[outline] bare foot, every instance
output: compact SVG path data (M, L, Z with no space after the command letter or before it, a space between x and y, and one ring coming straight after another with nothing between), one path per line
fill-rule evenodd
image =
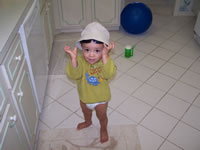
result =
M81 129L89 127L92 123L93 122L82 122L83 123L79 123L77 126L77 130L81 130Z
M100 133L100 142L102 143L107 142L109 138L108 135L107 128L106 130L102 130L101 128Z

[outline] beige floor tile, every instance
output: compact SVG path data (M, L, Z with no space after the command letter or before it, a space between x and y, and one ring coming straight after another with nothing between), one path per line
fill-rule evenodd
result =
M200 94L195 100L193 104L196 106L200 107Z
M156 109L153 109L145 118L141 123L142 125L156 133L161 136L165 138L168 136L175 126L178 121L178 120Z
M115 65L117 66L117 70L122 71L120 72L125 72L129 70L129 69L135 65L135 62L131 61L128 59L124 57L121 56L115 59Z
M131 97L129 97L126 101L119 106L116 110L117 111L126 116L132 120L138 123L140 122L151 109L152 107L149 105L135 98Z
M176 80L169 77L158 72L156 73L149 79L148 79L147 83L164 91L167 91L175 84Z
M161 146L159 150L183 150L181 148L167 141L166 140L162 146Z
M147 56L139 63L146 66L150 68L155 70L155 71L159 69L165 62L165 61L159 58L149 55Z
M139 42L136 46L136 50L140 51L147 54L151 53L157 46L147 42L143 41Z
M147 103L148 104L150 104L152 106L156 105L160 100L162 97L163 95L164 97L165 92L160 90L160 89L155 88L147 84L143 84L141 87L134 92L133 96Z
M117 42L125 46L128 45L133 45L137 44L140 40L136 38L128 36L126 36L122 38L118 40L117 41Z
M113 86L111 86L111 100L109 102L109 106L114 109L120 105L127 99L129 95L121 90Z
M84 121L83 118L80 117L74 113L70 116L70 117L66 119L57 126L56 128L76 128L78 124L79 123Z
M180 122L173 131L167 139L171 142L174 143L182 148L182 149L187 150L195 150L199 149L200 145L199 138L200 140L200 132L193 128L185 124Z
M57 98L57 102L58 102L73 112L77 111L80 107L80 101L77 90L78 89L74 88L68 92L58 99Z
M190 70L200 74L200 66L199 68L200 64L200 60L198 60L193 64L192 65L190 68Z
M190 71L187 71L182 77L180 80L184 82L197 88L200 89L200 74L195 73Z
M155 71L154 70L144 66L145 65L136 64L135 66L130 69L127 73L127 74L136 78L144 82L145 81L152 76Z
M179 81L170 89L169 93L188 102L191 103L192 103L200 91L200 90L197 89L193 87L182 82Z
M134 92L142 83L142 82L134 78L124 74L125 75L123 75L117 80L113 82L112 81L112 85L127 93L128 94L130 94Z
M199 48L194 48L185 46L185 47L182 48L179 52L180 54L193 59L195 60L196 59L200 56L200 53Z
M184 102L184 101L177 98L171 95L167 94L168 95L165 95L162 99L156 106L156 107L165 112L177 118L177 119L181 119L181 118L187 110L189 108L190 104L191 103Z
M159 71L160 72L171 77L175 79L179 79L183 74L186 70L186 69L173 64L169 62L167 63L160 68Z
M174 54L173 52L163 48L159 47L155 49L151 54L152 55L165 60L169 60Z
M60 97L62 96L67 92L73 88L71 85L66 82L61 81L63 80L57 79L51 79L53 80L48 80L48 82L46 94L47 95L54 99L55 100L56 100Z
M114 111L110 113L108 117L108 125L130 125L128 124L132 125L131 124L137 125L137 123L130 119L126 116L125 116L122 114L116 111Z
M182 119L182 121L186 123L199 130L200 130L200 122L199 124L200 120L200 116L199 118L200 114L200 108L199 108L195 106L191 106Z
M187 68L191 67L189 66L193 64L192 63L194 62L194 60L188 57L178 54L175 55L168 61L175 64L181 67Z
M64 107L58 103L57 102L53 102L43 109L41 116L41 118L42 122L43 122L50 128L54 128L58 125L64 120L72 114L72 112L68 110Z
M145 38L144 42L145 41L151 43L158 46L165 41L165 39L161 37L153 35L148 36L150 37Z
M161 47L169 50L175 53L176 52L180 51L180 50L184 45L173 41L171 40L167 40L165 41L160 45Z
M138 130L138 134L141 145L142 150L157 150L160 146L164 140L163 138L158 135L147 129L142 126L138 126L137 128Z

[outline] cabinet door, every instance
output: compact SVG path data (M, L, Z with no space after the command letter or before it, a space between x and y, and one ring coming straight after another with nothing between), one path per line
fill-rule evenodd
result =
M92 19L93 21L97 21L101 23L105 26L110 29L114 28L118 29L120 25L120 5L121 1L119 0L92 0Z
M36 103L35 102L35 98L32 86L31 81L29 74L27 65L25 60L24 60L21 67L20 72L15 85L12 91L12 95L16 106L20 115L21 115L21 119L24 124L26 130L31 143L32 147L34 147L34 143L37 127L39 116L39 114Z
M0 149L3 150L30 150L29 147L28 143L25 137L25 135L23 131L22 125L21 125L17 115L12 108L13 107L9 104L7 104L4 115L1 121L0 132Z
M61 26L61 28L63 28L67 30L76 31L77 29L79 30L83 28L87 23L86 8L86 0L58 0L58 7Z

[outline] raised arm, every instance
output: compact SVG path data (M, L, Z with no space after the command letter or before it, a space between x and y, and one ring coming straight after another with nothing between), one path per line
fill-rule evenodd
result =
M72 65L74 68L77 68L78 64L77 57L77 47L73 47L75 48L72 50L71 49L69 46L65 46L64 49L65 52L68 53L71 59Z
M106 64L109 58L109 54L112 48L113 50L114 46L114 42L111 43L107 46L105 43L104 46L102 57L103 64Z

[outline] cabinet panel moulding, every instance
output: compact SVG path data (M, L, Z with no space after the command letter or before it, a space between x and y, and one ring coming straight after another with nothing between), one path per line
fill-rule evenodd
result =
M94 20L96 20L102 23L112 23L117 21L114 19L118 18L116 16L118 8L118 3L117 1L119 0L104 0L98 1L100 0L95 0L93 1L93 5L94 17L93 15ZM115 10L111 12L110 10ZM110 8L113 7L112 9Z
M6 102L6 97L4 91L1 86L0 84L0 120L2 119L1 116L2 117L4 109Z
M84 19L84 14L85 14L84 10L86 9L84 7L85 5L83 1L85 0L72 0L74 1L68 0L60 0L60 6L59 4L60 9L59 10L62 18L61 19L65 24L72 25L77 25L81 24L81 23ZM75 8L77 9L74 9Z

